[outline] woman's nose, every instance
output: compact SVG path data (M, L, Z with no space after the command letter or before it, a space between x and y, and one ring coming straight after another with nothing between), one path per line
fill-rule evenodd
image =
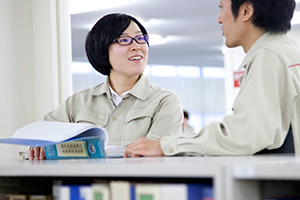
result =
M132 51L139 50L141 49L140 45L134 40L131 45L132 46L131 49Z

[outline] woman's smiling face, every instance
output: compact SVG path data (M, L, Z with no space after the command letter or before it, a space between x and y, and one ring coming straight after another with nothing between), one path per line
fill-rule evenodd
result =
M112 67L111 71L111 75L125 76L131 78L136 76L140 76L143 72L147 64L148 58L148 54L149 48L147 43L140 44L133 40L131 44L124 46L119 45L117 42L112 43L109 47L108 51L109 55L109 60ZM144 35L136 23L132 21L129 26L122 34L120 37L124 36L128 36L134 38L137 36L141 36Z

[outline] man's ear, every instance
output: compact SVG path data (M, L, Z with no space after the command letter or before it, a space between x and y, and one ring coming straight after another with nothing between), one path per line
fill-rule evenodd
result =
M254 8L252 3L248 1L247 1L241 5L240 9L240 13L243 19L244 22L245 20L245 22L250 20L251 22L252 20L252 19L254 12Z

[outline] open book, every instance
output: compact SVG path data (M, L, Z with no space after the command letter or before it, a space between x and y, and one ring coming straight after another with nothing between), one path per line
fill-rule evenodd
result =
M70 158L85 157L92 157L96 158L106 157L105 153L105 149L107 146L108 139L108 135L105 129L99 126L91 124L77 123L58 122L46 121L38 121L20 128L9 138L0 139L0 143L14 144L30 146L34 146L45 147L45 152L48 159ZM120 154L111 157L123 157L124 151L122 152L117 152ZM109 147L107 153L110 154L110 149Z

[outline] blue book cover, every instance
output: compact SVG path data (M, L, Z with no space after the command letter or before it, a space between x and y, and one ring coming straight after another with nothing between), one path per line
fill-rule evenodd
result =
M135 195L135 184L130 184L130 200L136 200Z
M205 188L204 186L203 192L203 196L202 200L214 200L213 189L213 187L211 186L206 186Z
M80 192L79 190L80 186L78 185L71 185L69 186L70 190L70 200L80 200Z
M45 147L45 152L47 160L48 159L64 159L85 158L106 158L105 153L103 141L98 137L92 137L90 138L81 138L77 140L68 141L68 142L61 143L50 145Z
M206 198L207 199L213 199L213 190L212 185L206 184L187 184L188 188L188 200L202 200ZM206 196L208 195L209 197Z

